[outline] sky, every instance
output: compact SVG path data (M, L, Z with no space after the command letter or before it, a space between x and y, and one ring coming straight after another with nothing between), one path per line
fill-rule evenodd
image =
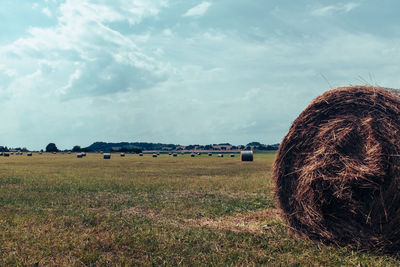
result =
M301 111L316 97L330 88L349 85L366 84L400 88L400 24L398 18L399 2L395 0L374 1L370 0L341 1L315 0L115 0L111 1L101 0L1 0L0 13L0 145L40 150L52 141L61 149L69 149L76 145L84 147L96 141L115 142L153 142L180 144L210 144L227 142L237 145L257 141L267 144L279 143Z

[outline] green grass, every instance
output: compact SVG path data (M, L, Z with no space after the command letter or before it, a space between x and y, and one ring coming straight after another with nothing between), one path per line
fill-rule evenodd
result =
M0 157L0 265L70 265L74 266L113 265L264 265L280 266L316 265L381 266L400 265L400 260L393 256L383 256L354 251L346 248L329 247L293 237L279 215L273 195L272 166L275 153L255 154L255 162L241 162L239 158L198 156L192 158L188 155L175 157L164 155L158 157L129 155L123 158L113 154L111 160L103 160L101 154L89 154L86 158L78 159L73 155L35 154L31 157L23 156Z

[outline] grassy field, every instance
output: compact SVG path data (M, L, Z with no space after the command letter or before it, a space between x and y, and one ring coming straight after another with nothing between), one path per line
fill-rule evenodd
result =
M255 162L241 162L238 155L234 158L202 155L192 158L188 155L175 157L164 155L158 157L129 155L124 158L114 154L110 160L104 160L100 154L88 154L87 158L77 159L75 155L34 154L33 157L22 156L0 157L0 265L109 265L269 265L273 266L320 265L378 266L400 265L400 260L393 257L368 254L344 248L328 247L292 237L278 213L273 196L273 183L271 179L272 165L275 153L255 154Z

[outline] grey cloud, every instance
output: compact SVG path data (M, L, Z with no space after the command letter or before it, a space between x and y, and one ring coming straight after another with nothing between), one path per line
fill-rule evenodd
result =
M118 62L110 55L105 54L103 55L98 55L94 60L81 63L77 69L79 71L79 75L73 76L70 77L71 81L64 89L63 99L70 99L89 96L95 96L111 94L131 90L137 90L151 87L165 79L163 77L155 74L145 69L134 66L129 64Z

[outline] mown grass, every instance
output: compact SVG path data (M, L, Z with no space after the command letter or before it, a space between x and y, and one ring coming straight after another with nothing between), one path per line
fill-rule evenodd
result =
M400 265L400 260L394 256L378 255L355 251L345 248L329 247L293 237L278 214L273 196L273 183L271 179L273 153L255 154L255 162L241 162L239 158L220 158L204 155L193 158L187 155L174 158L165 154L159 157L128 155L124 158L114 154L110 160L104 160L100 154L89 154L86 158L78 159L73 155L49 154L0 158L0 265L70 265L74 266L117 265L267 265L277 266L318 265L379 266Z

